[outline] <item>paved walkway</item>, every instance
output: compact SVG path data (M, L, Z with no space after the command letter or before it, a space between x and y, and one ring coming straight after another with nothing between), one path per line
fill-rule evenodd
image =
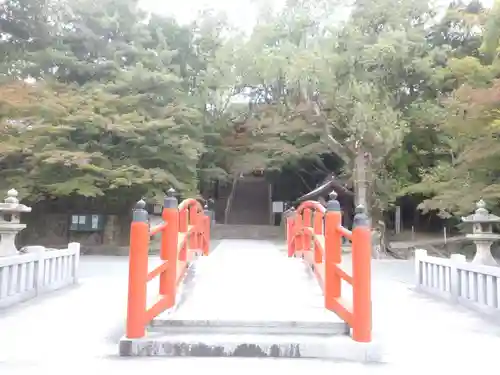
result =
M314 322L341 322L337 315L324 308L324 299L320 286L300 258L289 258L273 244L269 242L251 240L237 241L239 246L235 246L235 241L227 240L221 242L216 251L208 257L199 258L183 292L184 300L172 315L171 319L186 320L259 321Z
M45 371L58 375L67 373L86 374L91 371L98 374L110 371L133 374L159 370L187 373L191 371L215 371L219 374L253 374L257 371L296 374L311 372L326 375L338 370L345 374L391 374L448 371L473 371L490 370L498 365L497 355L500 344L500 327L484 321L473 312L413 293L410 289L411 285L412 263L407 261L374 260L374 319L375 337L384 343L390 364L384 365L368 365L312 360L217 358L117 358L117 341L123 333L127 276L127 257L81 257L81 285L18 306L0 313L0 373L10 375L41 373ZM230 243L236 253L239 249L238 240ZM241 273L233 270L235 277Z

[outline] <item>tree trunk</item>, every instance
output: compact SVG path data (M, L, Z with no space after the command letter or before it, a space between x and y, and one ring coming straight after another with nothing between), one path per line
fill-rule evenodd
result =
M230 193L226 202L226 205L224 215L224 224L228 224L229 212L230 212L232 203L234 196L235 191L239 176L239 174L234 174Z
M355 156L354 163L354 180L355 202L355 206L362 205L365 207L369 216L369 207L367 203L368 199L367 173L368 165L363 148L358 148Z
M354 180L355 206L363 205L369 218L370 227L372 228L372 258L379 258L386 253L386 244L385 225L383 217L383 213L373 202L374 195L373 188L373 178L369 154L360 146L356 151L354 162Z

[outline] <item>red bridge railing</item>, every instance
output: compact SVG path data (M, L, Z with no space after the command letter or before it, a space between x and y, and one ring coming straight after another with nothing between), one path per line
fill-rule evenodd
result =
M187 199L179 204L175 195L175 191L170 189L164 201L164 206L162 214L163 223L150 228L149 223L149 215L145 208L146 203L142 200L137 203L133 213L130 237L129 278L128 301L126 331L127 338L140 338L145 335L146 327L156 316L175 305L177 287L194 255L209 255L210 229L209 213L205 211L199 202L194 199ZM150 236L161 235L160 257L162 264L150 271L148 265ZM147 283L159 276L159 300L151 307L147 308Z
M354 219L352 232L342 226L342 216L336 192L332 192L326 209L320 203L313 201L303 202L287 219L287 240L289 256L302 256L311 266L323 290L325 307L334 312L352 328L352 338L359 342L371 342L371 236L367 217L364 207L358 205ZM342 236L352 241L352 276L342 269ZM352 285L352 298L346 298L342 294L342 280Z

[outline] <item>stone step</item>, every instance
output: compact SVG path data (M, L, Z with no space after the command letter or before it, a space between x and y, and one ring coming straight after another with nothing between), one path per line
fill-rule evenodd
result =
M197 320L175 319L161 318L161 316L152 321L150 325L150 331L155 332L160 332L166 334L196 334L194 333L203 334L265 334L308 335L322 335L326 336L341 335L348 335L350 331L349 326L344 322L339 319L336 321L284 321L238 320Z
M273 240L280 239L284 240L285 236L283 228L279 226L265 225L231 225L217 224L212 227L211 236L212 239L250 239Z
M353 341L349 335L334 335L330 336L320 335L272 334L213 334L189 333L167 334L160 332L151 332L143 339L128 339L124 338L120 341L119 352L121 356L148 356L171 357L260 357L322 359L367 362L382 362L383 358L379 345L372 343L360 343Z
M212 226L211 233L211 239L214 240L228 239L255 240L285 240L285 233L283 227L268 225L232 225L216 224ZM161 239L161 235L159 234L150 239L150 248L153 253L159 251ZM150 221L151 227L162 223L162 217L150 215Z

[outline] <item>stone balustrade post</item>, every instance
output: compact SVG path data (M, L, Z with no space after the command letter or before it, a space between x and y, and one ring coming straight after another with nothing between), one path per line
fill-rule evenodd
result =
M451 266L450 267L450 289L451 297L453 301L457 302L459 297L460 297L461 287L460 273L457 264L463 263L467 262L465 255L459 254L452 254L450 257Z

